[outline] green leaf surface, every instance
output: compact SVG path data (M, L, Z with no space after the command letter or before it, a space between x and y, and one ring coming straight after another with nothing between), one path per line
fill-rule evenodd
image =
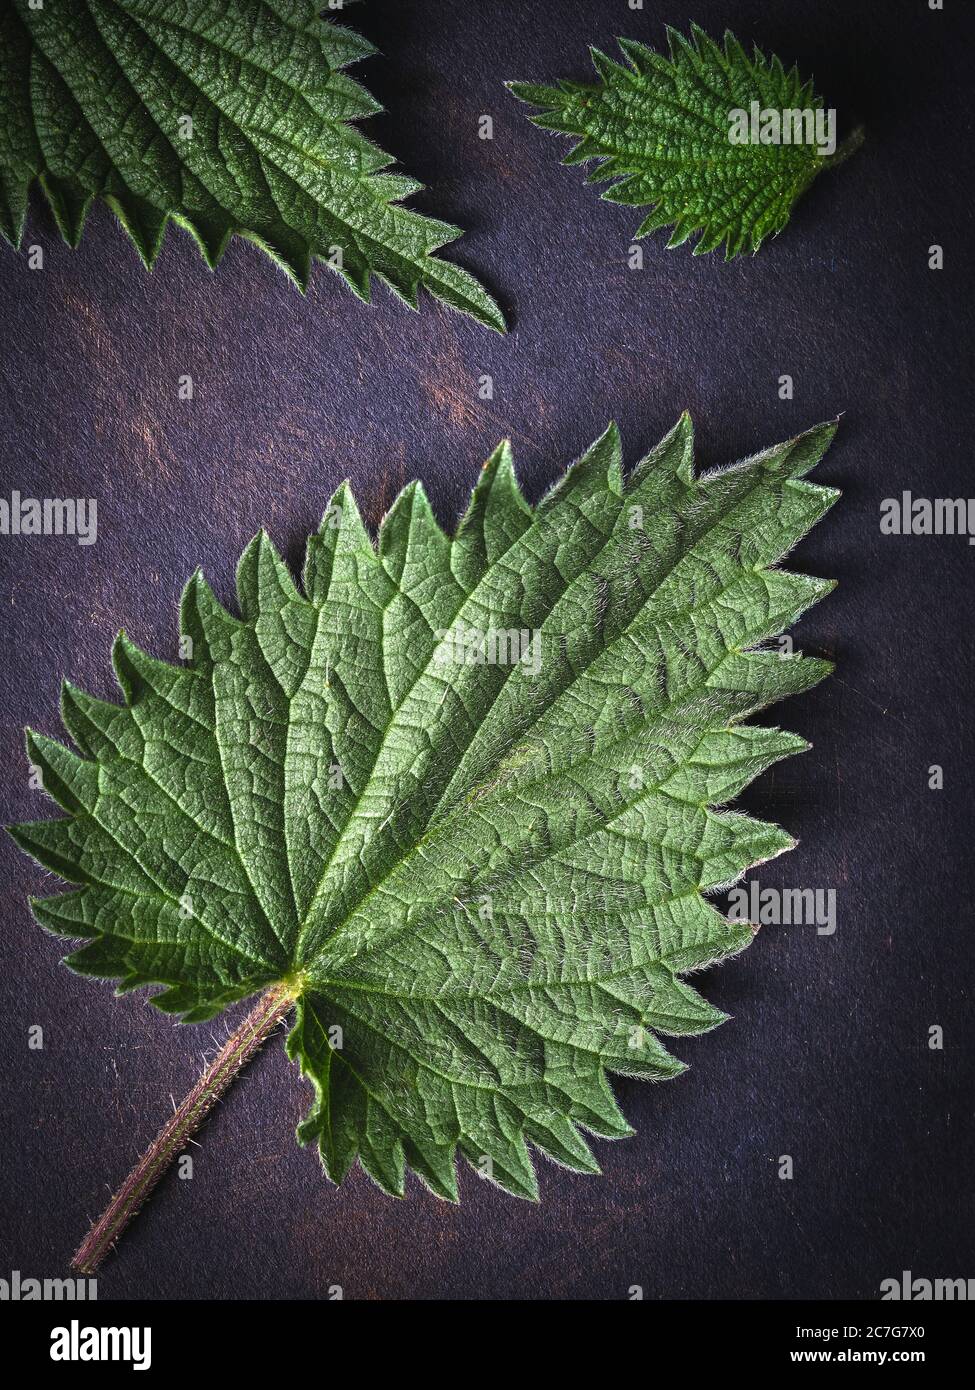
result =
M758 249L764 239L779 232L787 223L795 203L819 172L842 161L863 141L859 128L831 155L822 155L808 137L815 125L801 124L807 143L733 143L731 112L773 111L823 113L823 102L794 67L787 72L778 57L768 58L756 48L751 59L729 31L721 48L694 24L689 41L668 27L669 53L667 57L636 41L619 39L626 63L618 65L596 48L589 50L600 80L594 85L562 80L555 86L516 82L506 84L516 97L544 110L530 119L539 127L575 138L564 164L597 163L587 182L614 181L600 196L611 202L648 209L635 235L638 239L664 227L673 227L668 246L675 248L699 232L693 254L706 253L725 245L727 258ZM789 135L801 128L788 120Z
M16 247L21 242L30 184L39 181L66 241L77 246L92 199L99 196L115 211L148 268L157 260L169 218L190 230L209 266L215 267L234 233L256 242L304 290L314 256L322 259L367 303L376 276L414 308L421 286L454 308L503 333L505 321L493 299L472 275L433 254L461 234L457 227L419 215L400 203L421 185L388 169L393 161L350 123L382 109L343 69L375 50L351 30L320 18L313 0L237 0L232 6L212 0L57 0L35 9L25 0L9 0L0 11L0 233Z
M120 634L113 653L123 704L106 703L65 684L62 716L78 752L32 731L27 749L64 817L11 827L18 845L77 889L32 902L37 921L56 934L85 941L66 961L77 973L119 980L121 990L163 984L153 1003L194 1022L281 981L297 996L288 1048L315 1090L298 1138L318 1145L328 1175L338 1182L357 1160L386 1191L401 1194L408 1165L441 1197L456 1197L456 1151L512 1193L537 1195L530 1145L577 1171L596 1169L583 1132L616 1138L629 1132L606 1079L609 1071L660 1080L683 1069L661 1039L710 1029L724 1018L683 977L746 947L754 928L722 917L707 896L793 843L780 828L723 808L762 770L806 746L796 735L744 722L759 709L818 683L829 663L762 647L833 586L777 567L838 493L804 480L835 433L828 423L722 471L696 476L688 416L626 475L617 430L611 426L534 509L522 498L506 443L489 458L455 534L442 531L419 483L402 491L372 542L347 484L338 490L308 548L300 589L264 532L248 545L238 567L239 616L222 607L199 572L186 585L180 625L192 657L180 666L153 659Z

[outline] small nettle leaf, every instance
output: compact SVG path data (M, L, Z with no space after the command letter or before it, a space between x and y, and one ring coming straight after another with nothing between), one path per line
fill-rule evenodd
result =
M600 196L611 202L648 209L634 236L640 238L667 226L673 228L667 247L679 246L698 233L694 254L707 253L725 245L726 259L757 248L786 225L796 201L820 172L841 162L863 142L859 127L837 148L834 116L794 67L787 71L777 56L769 59L756 47L750 59L730 31L720 47L694 24L689 40L668 27L669 53L667 57L634 40L618 39L626 62L620 65L595 48L589 50L600 80L594 85L562 80L554 86L512 81L506 85L518 99L543 110L531 119L538 127L575 138L564 164L596 163L588 183L613 182Z
M0 233L17 248L22 238L30 185L39 182L65 240L77 246L93 199L100 196L117 215L147 268L157 260L169 219L189 230L211 268L218 264L233 234L259 245L304 290L315 257L340 274L359 298L369 302L376 277L415 309L419 288L502 333L506 327L498 305L471 274L433 254L462 234L457 227L418 214L400 204L421 186L404 175L388 172L393 160L351 124L382 109L343 69L374 52L371 44L350 30L320 17L314 0L239 0L231 6L212 0L60 0L36 8L27 0L11 0L0 13Z
M318 1147L327 1175L338 1183L357 1161L386 1192L402 1194L408 1167L442 1198L457 1198L456 1155L513 1194L537 1196L532 1147L576 1171L597 1171L584 1134L617 1137L630 1133L607 1081L608 1072L662 1080L683 1070L663 1039L710 1030L724 1018L684 977L747 947L755 928L721 915L708 896L793 843L780 828L724 808L763 769L806 746L798 736L745 722L772 702L808 689L829 673L829 662L767 647L833 584L778 567L839 494L805 480L835 433L827 423L721 471L696 474L688 416L626 474L617 430L611 426L534 508L522 496L507 443L489 458L455 533L442 530L419 483L405 488L371 539L347 484L337 491L308 547L300 588L264 532L248 545L237 568L239 615L226 611L198 572L182 598L182 665L156 660L120 634L113 660L124 703L103 702L66 683L62 715L77 751L31 731L28 755L64 816L10 828L18 845L76 889L31 904L41 926L84 943L66 961L79 974L118 980L120 990L162 984L155 1006L199 1022L262 990L295 1016L286 1047L314 1089L298 1138Z

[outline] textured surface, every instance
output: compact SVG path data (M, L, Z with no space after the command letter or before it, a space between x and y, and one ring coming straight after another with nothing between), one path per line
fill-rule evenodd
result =
M368 303L377 276L414 308L420 286L500 332L505 325L496 304L472 275L432 254L461 232L399 205L420 187L414 179L387 171L393 160L351 124L382 109L343 69L374 51L353 29L320 19L312 0L244 0L230 7L208 0L64 0L44 7L14 0L0 13L0 233L17 246L21 238L30 186L37 179L68 242L77 245L93 198L101 196L121 220L148 268L155 263L170 219L190 231L209 265L218 265L234 233L256 242L304 289L314 255L326 262Z
M586 84L562 80L555 86L516 82L510 88L519 99L545 109L531 120L536 126L574 138L566 164L594 164L588 182L613 181L601 196L607 201L650 209L634 233L637 239L671 226L668 248L679 246L698 233L693 254L704 254L724 245L727 259L757 248L786 225L795 202L818 174L847 151L822 153L811 137L816 130L825 131L823 102L793 66L787 73L777 54L770 59L757 48L750 57L729 31L720 47L696 25L688 38L672 30L668 33L669 51L663 54L627 38L619 40L625 62L614 62L598 48L591 53L600 81ZM746 118L761 135L760 112L775 112L776 128L770 124L765 133L781 135L784 124L788 140L758 142L736 123ZM802 113L804 142L793 140L793 125L781 116L782 111Z
M408 484L383 519L374 546L347 485L335 492L307 549L300 592L266 532L253 539L237 566L239 617L227 612L198 571L182 597L180 666L156 660L120 635L113 658L124 704L101 701L66 683L61 709L77 751L30 730L27 756L65 816L10 827L13 837L37 862L80 888L33 902L38 922L57 935L86 941L67 958L73 970L134 989L162 984L154 1002L194 1024L271 985L288 985L298 998L288 1050L314 1085L316 1103L298 1133L318 1145L329 1177L339 1183L357 1160L387 1193L403 1196L406 1162L441 1197L457 1200L456 1153L513 1195L539 1194L528 1141L574 1171L597 1171L581 1129L612 1139L630 1132L607 1086L606 1071L661 1080L682 1070L658 1036L704 1033L724 1017L680 977L736 953L753 940L750 922L725 919L704 897L792 845L771 823L718 809L771 764L807 746L796 736L742 722L763 707L818 683L829 663L764 647L833 586L777 564L835 500L835 491L805 481L835 432L824 425L721 472L697 477L688 415L624 477L619 430L611 426L532 511L520 490L507 444L492 452L455 534L440 529L421 484Z
M397 1204L356 1173L336 1192L291 1137L311 1094L274 1041L206 1126L192 1181L167 1178L98 1280L101 1297L322 1296L337 1282L353 1297L623 1297L634 1282L650 1297L876 1296L881 1279L909 1268L928 1277L972 1274L972 920L969 902L973 549L961 538L881 536L879 502L907 488L932 496L970 496L971 119L963 98L974 19L962 5L872 4L673 0L668 21L734 32L810 72L842 116L868 124L865 148L801 199L787 233L735 262L648 249L642 276L624 263L633 213L588 195L501 85L508 78L548 72L590 80L586 43L611 51L620 32L659 48L666 39L650 8L585 2L526 8L512 27L509 3L369 3L353 21L383 52L362 71L388 113L365 129L429 187L415 205L468 227L463 261L503 294L514 331L504 340L432 305L419 318L384 295L368 313L330 275L317 274L304 301L255 248L236 241L213 277L188 238L172 231L151 277L105 209L92 210L99 230L69 252L39 206L24 238L47 252L43 274L5 250L0 257L4 416L2 491L99 497L99 543L2 538L2 747L8 755L4 820L48 814L27 780L23 725L59 735L58 673L113 699L109 654L117 629L169 660L177 656L175 613L183 578L203 562L221 598L232 602L234 562L262 523L295 569L331 491L349 474L374 523L410 476L424 479L440 519L453 523L496 440L510 434L532 499L615 417L634 458L691 408L703 464L716 467L845 409L839 435L815 477L843 488L843 500L789 558L790 569L839 578L838 590L799 622L797 644L839 661L832 679L776 711L776 720L816 745L761 777L742 799L752 813L782 823L800 844L756 874L763 884L837 889L837 931L766 926L748 951L699 979L704 997L733 1018L717 1032L672 1047L691 1069L675 1084L614 1083L636 1139L595 1144L602 1180L541 1166L542 1205L520 1204L466 1172L456 1208L415 1189ZM194 1076L215 1025L178 1029L133 994L120 1002L56 964L63 949L31 923L26 896L57 889L10 843L0 844L5 906L0 983L4 1014L0 1251L5 1269L60 1275L85 1226ZM927 270L931 242L945 245L945 271ZM480 114L494 114L494 142L477 140ZM194 374L195 400L178 399L178 375ZM927 768L944 765L944 791L928 791ZM27 1050L29 1025L44 1027L44 1051ZM778 1179L779 1155L793 1155L794 1180ZM794 376L795 400L779 399L781 374ZM494 400L478 398L481 374L494 376ZM944 1051L926 1045L933 1024L944 1027Z

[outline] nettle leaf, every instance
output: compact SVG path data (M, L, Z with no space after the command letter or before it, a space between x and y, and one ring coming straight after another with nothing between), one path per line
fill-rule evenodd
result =
M386 172L394 161L350 124L382 109L343 69L374 52L372 45L350 30L320 18L314 0L239 0L231 6L212 0L59 0L34 9L27 0L12 0L0 14L0 233L17 248L21 242L30 184L39 181L66 241L77 246L92 199L100 196L116 213L147 267L154 265L170 218L191 232L208 264L215 268L234 233L250 239L270 255L303 290L307 286L313 256L323 259L368 303L373 276L381 279L414 309L421 286L452 307L503 333L500 308L472 275L432 254L461 235L459 228L420 215L399 203L422 186L402 174Z
M600 80L593 85L561 80L555 87L514 81L506 84L516 97L544 110L530 119L539 127L577 139L564 164L598 162L587 182L614 181L600 196L611 202L649 209L635 237L673 226L668 247L677 247L699 232L693 254L704 254L725 245L727 259L758 248L767 236L777 234L786 224L796 201L820 172L841 162L863 142L859 128L834 152L822 155L814 137L827 129L822 101L794 67L787 72L778 57L768 58L756 47L750 59L729 31L721 48L694 24L689 41L668 26L669 58L634 40L618 39L627 63L620 65L595 48L589 49ZM801 133L803 143L783 143ZM780 143L761 143L764 133Z
M319 1147L327 1174L338 1183L357 1160L386 1192L402 1194L407 1164L441 1197L456 1198L456 1150L512 1194L537 1195L530 1144L573 1170L597 1171L582 1131L613 1138L630 1133L606 1080L609 1072L661 1080L683 1070L661 1038L708 1031L725 1017L683 978L748 946L755 928L719 913L707 896L793 843L779 827L722 808L771 763L807 747L796 735L744 722L772 702L808 689L830 671L829 662L762 647L834 586L777 566L839 494L804 480L835 433L827 423L722 471L696 476L688 416L624 477L618 431L611 426L534 509L521 496L507 443L489 458L454 536L441 530L419 483L402 491L372 542L347 484L341 487L308 545L301 590L263 532L246 548L238 568L239 617L224 610L199 572L185 588L180 626L193 658L180 667L152 658L120 634L113 655L124 704L107 703L65 684L62 716L79 752L31 731L27 750L65 817L11 827L18 845L78 889L31 904L41 926L86 943L66 960L80 974L119 980L121 990L162 983L153 1003L194 1022L256 992L284 984L296 1002L288 1049L315 1090L298 1138Z

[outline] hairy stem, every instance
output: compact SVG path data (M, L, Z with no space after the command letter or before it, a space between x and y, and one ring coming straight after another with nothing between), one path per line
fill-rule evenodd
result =
M822 161L824 168L834 168L841 164L863 145L866 135L863 125L856 127L839 146L831 156L825 157Z
M277 986L267 991L241 1025L228 1039L218 1054L205 1068L194 1085L129 1174L74 1255L71 1264L81 1274L89 1275L95 1272L172 1161L183 1149L221 1095L294 1005L294 992L285 986Z

